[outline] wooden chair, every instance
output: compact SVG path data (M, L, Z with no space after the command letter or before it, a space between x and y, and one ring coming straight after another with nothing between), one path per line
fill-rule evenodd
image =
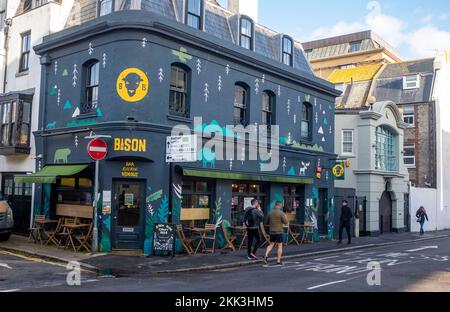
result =
M56 246L58 247L60 245L60 241L61 240L57 239L57 234L61 232L62 226L64 221L63 218L59 218L57 225L51 230L45 231L48 237L48 240L47 240L45 245L52 243Z
M62 226L62 231L56 233L56 236L59 237L59 243L58 247L60 246L64 246L66 249L69 242L68 238L68 234L65 228L64 229L64 225L71 224L76 224L77 222L77 218L75 217L63 217Z
M192 238L187 238L184 231L183 226L182 224L178 224L176 227L178 236L184 248L189 255L193 254L194 252L194 239Z
M229 248L234 252L236 252L236 247L235 249L234 243L236 240L236 236L234 235L229 235L228 230L225 225L225 221L224 223L223 221L221 225L223 234L226 241L226 246L221 249L224 250Z
M203 252L207 253L209 252L214 253L215 251L216 230L216 225L214 224L206 224L204 230L201 234L199 243L195 251L196 254L199 250L201 246L203 251ZM212 241L212 248L207 249L207 241Z
M314 234L314 224L313 222L305 221L304 224L303 229L303 233L302 237L301 244L305 243L309 243L313 244L314 240L313 236ZM308 235L312 236L310 240L308 240Z
M260 247L262 247L267 244L270 244L270 237L267 233L266 231L263 223L260 223L260 230L262 237L263 235L263 240L264 240Z
M78 252L82 249L84 249L88 252L91 251L91 245L90 243L92 238L93 222L91 222L87 232L80 232L74 235L75 238L79 245L76 250L76 252Z
M45 219L45 215L35 215L34 218L33 224L31 228L29 228L29 235L28 240L29 240L33 239L36 244L39 241L42 245L42 232L43 228L42 227L40 223L39 225L39 221L44 221Z
M242 239L238 249L239 251L245 246L246 246L245 244L246 240L248 237L248 233L246 227L243 231ZM248 245L248 242L247 243Z

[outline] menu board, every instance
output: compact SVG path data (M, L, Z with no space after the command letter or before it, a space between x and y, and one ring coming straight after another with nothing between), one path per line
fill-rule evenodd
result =
M175 254L175 227L173 224L163 223L157 223L155 225L153 245L153 249L154 253L159 252L168 253L172 253L173 257Z

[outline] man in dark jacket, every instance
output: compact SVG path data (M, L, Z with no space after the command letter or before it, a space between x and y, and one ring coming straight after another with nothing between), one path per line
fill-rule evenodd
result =
M257 258L256 253L261 244L261 240L259 230L260 224L264 219L264 215L257 199L253 199L251 202L251 206L246 208L244 218L244 223L246 227L248 236L248 260L256 260Z
M345 229L347 234L348 240L348 244L351 244L351 235L350 230L351 224L351 220L353 217L352 211L348 205L348 202L345 200L343 200L341 210L340 222L339 233L339 242L337 243L341 244L342 243L343 233L344 227Z

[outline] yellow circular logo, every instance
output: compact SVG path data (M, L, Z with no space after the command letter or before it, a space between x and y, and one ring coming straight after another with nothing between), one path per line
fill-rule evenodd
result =
M342 177L344 175L345 171L344 166L341 164L336 164L333 168L333 175L338 178Z
M137 68L128 68L121 72L117 80L116 88L118 94L124 101L131 102L137 102L143 99L147 95L149 87L148 77L143 71Z

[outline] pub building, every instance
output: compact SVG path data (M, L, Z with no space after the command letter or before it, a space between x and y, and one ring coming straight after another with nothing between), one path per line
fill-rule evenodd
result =
M314 221L316 225L316 236L334 237L334 192L331 168L336 157L334 153L334 102L337 92L331 84L314 76L299 42L261 26L234 6L224 8L214 1L167 1L142 1L136 10L120 10L114 5L95 18L92 7L80 0L81 14L73 14L74 23L62 31L45 37L43 43L33 48L41 56L42 72L39 129L35 134L40 159L35 174L20 178L36 184L35 214L42 213L52 218L62 215L92 215L94 172L94 163L87 153L88 137L103 135L109 148L106 158L99 163L99 190L98 217L100 250L104 252L119 249L136 249L151 254L154 224L167 222L199 227L207 223L223 222L226 226L243 224L243 211L253 197L259 199L265 212L271 211L276 200L282 200L292 222ZM234 137L225 126L245 125L280 125L280 154L278 170L271 172L264 170L267 162L248 159L249 147L235 152L233 160L218 160L215 151L205 147L199 150L197 161L169 165L166 161L166 140L175 125L184 125L207 138L210 131ZM194 117L201 117L201 124L195 124Z

